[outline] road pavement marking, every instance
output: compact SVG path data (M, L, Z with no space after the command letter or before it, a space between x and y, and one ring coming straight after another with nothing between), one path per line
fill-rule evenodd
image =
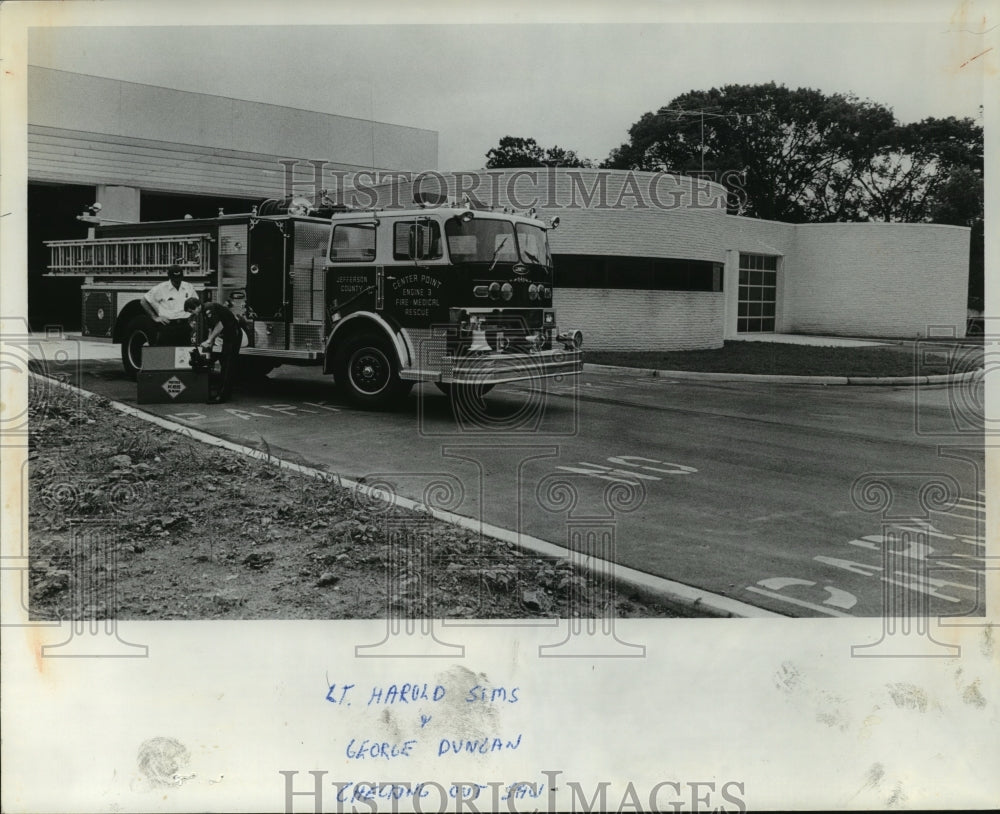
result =
M195 412L184 412L180 413L172 413L168 414L169 417L183 421L192 421L203 420L207 417L204 414Z
M266 409L287 417L298 418L301 414L318 415L318 410L307 409L293 404L277 403L279 404L260 405L258 409ZM274 418L274 415L257 412L255 410L225 407L224 412L236 418L247 421L253 418ZM187 422L203 421L209 419L205 413L191 412L179 412L166 414L171 418ZM329 406L324 402L303 402L303 404L336 413L342 412L341 408Z
M823 589L831 595L822 604L848 609L857 603L857 598L848 592L826 584ZM787 587L795 585L802 586L816 586L817 582L791 577L774 577L763 580L759 580L757 584L776 591L780 591Z
M891 528L912 532L919 534L926 534L927 536L950 540L954 540L955 536L943 532L933 525L925 521L916 518L912 518L908 521L917 525L903 525L900 523L892 524ZM864 539L871 539L867 537Z
M973 501L965 498L959 498L957 502L964 505L972 508L976 511L982 513L986 513L985 503L977 501Z
M684 465L665 462L639 456L613 456L606 459L611 463L621 466L632 466L637 467L651 471L672 475L678 474L682 475L694 473L698 471L696 468ZM659 463L674 468L670 469L664 469L656 467L646 466L636 463L632 463L632 461L641 461L649 463Z
M883 570L880 566L875 566L842 559L824 556L815 556L813 559L818 562L842 569L857 574L868 577L877 575L876 573Z
M270 418L273 417L266 414L257 413L250 410L242 410L234 408L224 408L224 412L228 413L234 417L247 421L252 417Z
M948 511L930 509L930 513L943 515L971 521L973 522L977 522L981 519L976 515L968 515L957 512L953 509Z
M908 540L906 544L906 550L897 549L892 552L894 556L906 557L919 560L925 559L931 553L935 553L937 550L924 543L916 542ZM873 535L865 538L850 540L848 544L859 546L870 550L881 551L884 544L881 538L878 543L871 541L871 537L877 536Z
M978 584L969 584L910 573L910 566L893 570L891 574L883 573L888 562L902 558L921 563L921 567L934 571L950 567L954 576L964 579L964 574L977 574L983 570L976 564L983 561L979 553L963 554L952 551L957 546L972 546L976 549L985 547L984 541L968 535L948 534L924 518L912 517L884 526L887 530L885 534L871 534L848 540L846 544L880 554L880 564L859 562L852 559L824 556L812 557L815 562L865 577L875 577L887 585L895 585L953 603L960 603L964 600L941 591L949 589L978 592ZM782 578L775 582L760 581L758 585L779 590L790 585L806 585L808 581ZM930 560L931 556L960 557L969 561L969 566L952 565L940 559ZM824 608L778 594L774 597L826 612ZM956 512L938 512L948 517L957 518L956 522L972 518ZM758 588L747 588L758 593L764 593ZM932 539L936 542L933 547L927 541Z
M857 604L857 597L848 591L827 585L825 589L831 596L823 603L848 610Z
M955 569L977 574L982 572L984 568L969 568L953 563L945 562L938 559L935 564L947 569ZM966 557L970 559L979 559L977 558L968 557L968 555L955 554L954 557Z
M882 580L888 583L923 593L932 597L959 604L962 600L939 592L936 588L950 583L943 580L936 580L897 571L896 574L902 574L909 581L900 581L885 575Z
M295 405L283 404L275 404L273 405L261 405L261 408L279 412L285 415L289 415L296 418L295 411L299 409Z
M694 467L637 456L611 456L606 459L611 463L634 468L629 470L608 467L602 464L598 464L582 461L575 466L560 465L554 468L559 470L626 484L633 486L639 485L635 478L645 480L658 481L663 479L657 475L650 475L634 470L642 469L669 475L686 475L699 472ZM638 461L672 467L667 469L635 463L632 461Z
M746 590L768 597L837 617L852 618L851 614L846 613L779 593L754 586L748 586ZM790 584L816 586L815 582L790 578L773 578L766 580L762 580L757 584L775 587L785 587Z

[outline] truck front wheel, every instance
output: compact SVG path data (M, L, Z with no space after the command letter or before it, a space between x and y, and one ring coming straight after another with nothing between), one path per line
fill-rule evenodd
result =
M399 376L399 367L395 351L384 337L371 333L363 333L349 339L336 351L334 373L335 378L352 402L359 406L371 409L384 409L397 403L412 389L412 382L402 381Z
M143 347L153 344L157 333L155 323L146 315L137 315L128 322L122 336L121 351L122 364L125 372L130 378L135 379L141 366Z

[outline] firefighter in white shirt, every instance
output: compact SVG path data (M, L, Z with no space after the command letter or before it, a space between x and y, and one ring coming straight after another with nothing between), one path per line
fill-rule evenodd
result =
M178 265L171 265L168 270L168 280L153 287L140 300L143 309L157 324L158 332L155 344L184 346L191 345L191 334L190 315L184 309L185 302L190 298L199 296L191 284L183 280L183 268Z

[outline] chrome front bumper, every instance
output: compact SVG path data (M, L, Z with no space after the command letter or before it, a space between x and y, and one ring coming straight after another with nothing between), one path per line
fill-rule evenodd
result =
M446 356L441 359L441 382L457 384L496 384L562 376L573 376L581 374L583 370L582 351L560 349L527 354L489 353L478 355L465 355L457 359Z

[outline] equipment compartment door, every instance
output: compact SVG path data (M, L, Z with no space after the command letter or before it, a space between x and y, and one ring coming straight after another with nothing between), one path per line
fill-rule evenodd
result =
M385 275L383 267L363 266L333 266L327 268L326 285L327 308L330 313L339 312L341 317L358 310L382 312L385 307Z
M290 314L287 300L289 291L288 270L288 256L289 246L286 221L261 220L251 223L249 237L248 270L246 287L248 317L255 320L287 322Z

